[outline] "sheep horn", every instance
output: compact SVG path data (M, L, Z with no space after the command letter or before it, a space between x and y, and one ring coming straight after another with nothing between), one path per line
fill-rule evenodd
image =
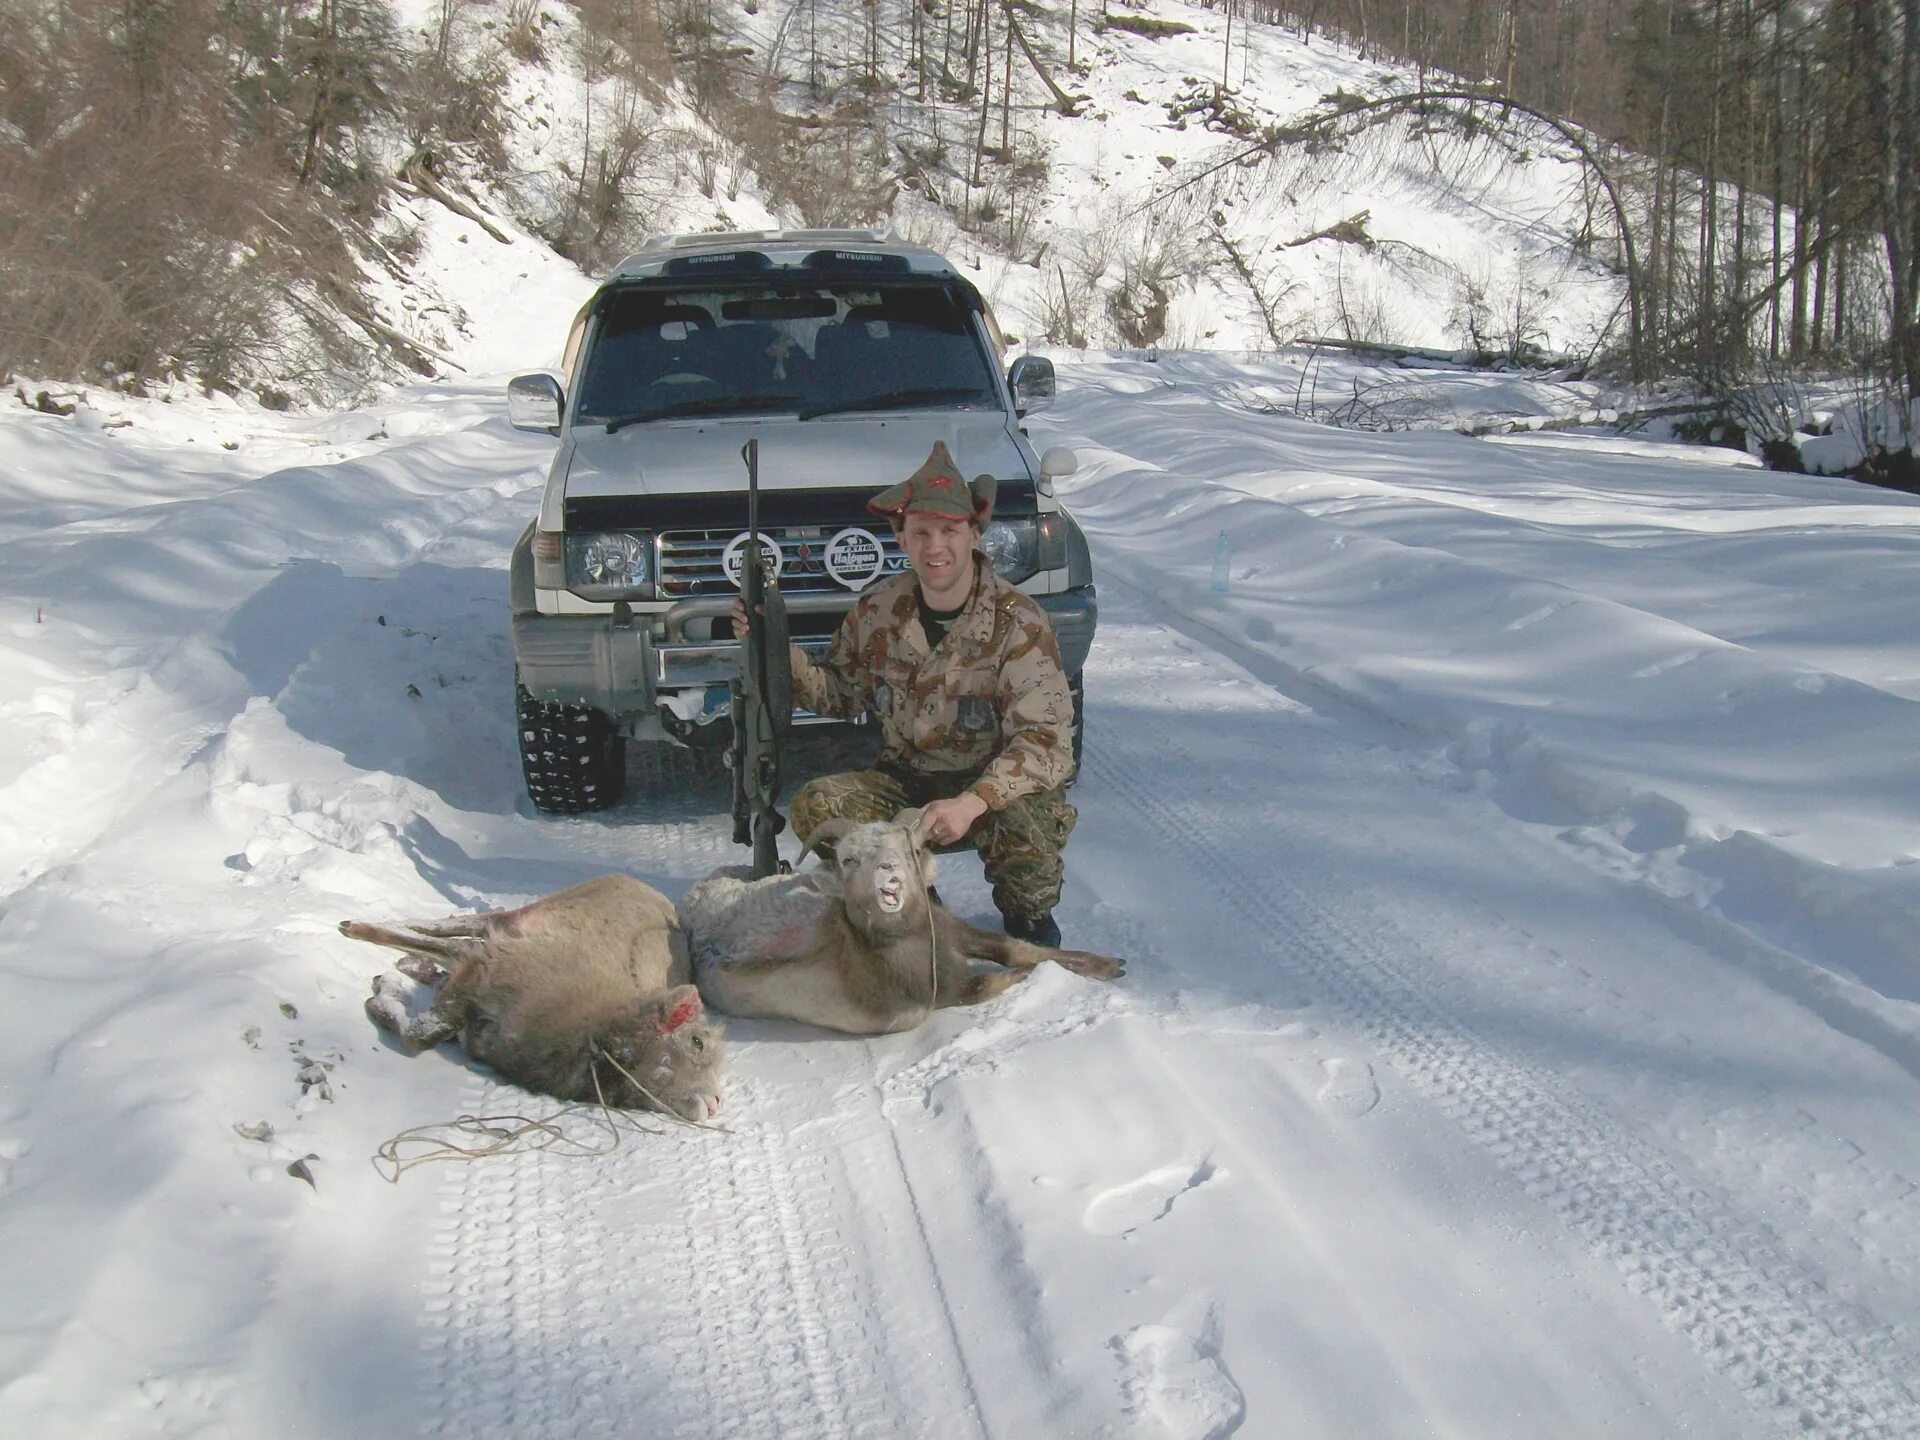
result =
M843 817L834 817L823 821L812 831L804 842L796 863L803 862L809 853L819 853L824 864L834 864L831 850L821 848L833 846L854 827L857 822Z

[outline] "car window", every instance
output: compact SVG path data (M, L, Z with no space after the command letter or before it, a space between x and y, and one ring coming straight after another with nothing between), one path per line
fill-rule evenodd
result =
M878 407L957 408L998 404L993 367L964 303L939 286L786 286L688 292L633 289L611 295L598 322L573 410L576 423L639 423L655 416L851 412L870 400Z

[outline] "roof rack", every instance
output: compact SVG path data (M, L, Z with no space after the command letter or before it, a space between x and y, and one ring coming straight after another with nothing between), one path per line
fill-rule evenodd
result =
M890 226L865 228L776 229L752 231L721 231L650 235L642 242L641 252L744 245L784 244L828 246L854 244L885 244L892 239Z

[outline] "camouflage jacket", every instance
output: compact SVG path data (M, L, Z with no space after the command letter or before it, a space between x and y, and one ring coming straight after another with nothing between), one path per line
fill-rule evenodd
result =
M1016 799L1062 785L1072 775L1071 698L1051 622L1035 601L1000 579L985 556L975 551L978 578L967 604L939 645L930 650L918 616L917 579L910 571L867 589L844 619L821 663L813 663L796 647L793 653L793 690L796 703L820 714L848 719L870 710L882 728L881 766L920 773L980 772L970 789L995 811Z

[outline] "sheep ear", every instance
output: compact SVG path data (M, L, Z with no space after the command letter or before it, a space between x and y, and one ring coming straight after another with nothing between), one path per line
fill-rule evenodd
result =
M659 1028L660 1034L671 1035L703 1014L703 1003L697 988L691 985L683 985L669 990L661 1009Z

